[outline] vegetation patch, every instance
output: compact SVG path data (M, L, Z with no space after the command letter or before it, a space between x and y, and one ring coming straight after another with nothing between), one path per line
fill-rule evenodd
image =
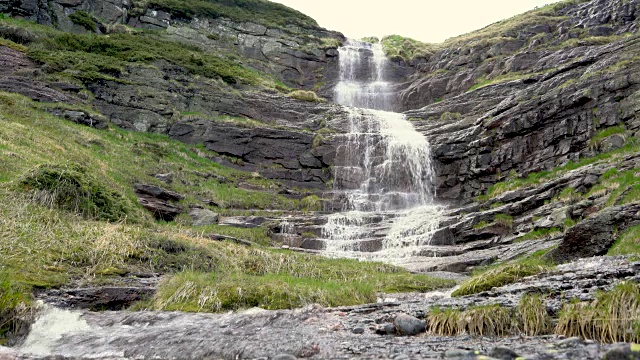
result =
M409 62L414 59L419 58L429 59L438 49L439 45L425 43L409 38L397 35L390 35L382 38L381 43L385 54L391 59L395 61L400 60Z
M9 275L5 270L0 268L0 345L6 346L8 338L11 334L17 333L22 326L29 326L23 318L30 312L31 302L31 297L26 287L13 281Z
M600 162L611 162L621 158L626 154L634 153L640 151L640 147L635 139L629 139L623 147L591 157L581 159L575 162L571 161L565 165L549 170L532 173L525 177L516 178L512 178L505 181L494 184L488 189L486 195L482 195L475 198L479 201L486 201L506 192L528 186L534 186L558 177L570 171L592 164Z
M589 144L591 148L598 146L603 140L613 135L618 134L625 134L626 130L623 124L619 126L615 126L604 129L595 134L590 140Z
M508 308L497 305L475 306L463 311L459 310L434 308L430 309L428 316L429 322L429 330L432 334L440 336L453 336L464 333L474 336L506 336L512 333L515 325L514 321L513 310Z
M482 270L477 273L471 278L462 283L458 289L451 294L455 297L475 294L481 292L490 290L495 287L498 287L513 283L525 277L539 274L550 269L551 265L547 261L542 259L543 252L539 252L527 258L522 259L516 262L492 267L486 270Z
M216 273L193 272L180 273L162 283L154 299L145 306L157 310L173 310L199 312L215 312L240 309L257 306L268 309L280 309L298 307L314 303L318 303L324 306L353 305L376 301L376 292L392 292L425 291L451 285L451 281L443 280L421 275L413 275L396 267L375 263L361 263L351 260L333 260L311 256L256 249L249 249L243 254L236 253L235 266L220 267Z
M75 24L83 27L89 31L95 32L97 27L97 23L94 17L90 14L84 11L80 10L73 13L69 15L69 19Z
M315 92L306 90L296 90L289 93L288 96L295 99L303 101L312 102L326 102L326 100L318 96Z
M578 336L604 343L627 342L632 342L636 343L640 341L640 285L633 282L626 282L618 285L611 291L598 293L592 302L576 302L565 305L560 313L555 332L565 336Z
M150 8L167 11L177 18L190 19L195 17L222 18L228 18L235 21L242 22L251 22L279 28L286 28L291 25L299 26L314 29L318 28L317 23L311 18L301 13L286 6L268 1L262 0L218 0L214 1L206 0L144 0L139 6L144 6L145 4Z
M612 247L608 251L607 255L611 256L620 255L630 255L633 259L637 259L640 254L640 224L629 228L618 238Z
M520 329L522 333L528 336L536 336L548 334L551 328L551 318L544 303L540 294L526 294L521 299L517 307L517 311L519 318Z
M551 228L546 228L533 230L517 239L516 242L531 240L537 240L545 238L549 238L562 233L562 229L555 227Z
M275 86L272 79L240 64L236 60L213 53L208 53L195 46L163 38L162 34L149 31L140 31L112 34L108 36L93 34L75 34L62 32L46 26L38 25L15 19L0 20L0 36L13 41L29 48L28 54L33 60L47 65L47 71L51 73L62 74L87 82L100 79L117 80L121 75L128 64L151 64L159 60L165 60L172 64L183 67L194 75L220 79L229 84L266 84L271 87Z
M121 194L110 189L96 178L89 174L86 168L74 163L66 164L45 164L37 167L28 173L19 181L24 190L32 192L33 199L47 206L55 207L78 214L89 219L113 221L120 221L134 215L133 205Z

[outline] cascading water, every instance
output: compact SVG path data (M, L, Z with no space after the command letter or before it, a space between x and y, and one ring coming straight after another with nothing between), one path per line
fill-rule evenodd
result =
M344 203L343 212L330 215L322 234L326 241L325 251L329 256L368 258L392 262L413 255L424 245L428 244L439 223L440 211L433 203L434 195L432 189L433 174L429 145L425 137L416 130L403 114L388 112L395 107L393 84L387 80L385 74L388 64L381 45L350 41L340 49L340 81L335 88L335 101L350 108L350 132L344 135L343 146L339 147L334 168L334 190ZM392 221L390 228L380 224L385 221Z

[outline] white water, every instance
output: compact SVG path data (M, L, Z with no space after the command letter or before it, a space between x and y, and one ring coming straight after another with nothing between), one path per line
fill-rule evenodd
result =
M345 135L345 146L339 149L334 170L334 189L344 200L343 212L330 215L322 234L326 241L326 253L331 256L375 259L394 263L399 259L415 255L422 246L426 246L437 229L441 216L441 210L434 204L433 175L429 145L427 139L417 131L404 115L387 111L396 107L392 84L387 81L385 74L389 64L380 45L351 41L340 49L340 81L335 88L335 101L350 108L350 132ZM382 236L382 250L366 253L361 250L379 241Z
M51 348L55 346L57 342L66 336L92 330L91 327L80 317L82 313L59 309L43 305L41 314L32 326L29 334L20 348L21 351L27 354L38 355L47 355L51 353Z

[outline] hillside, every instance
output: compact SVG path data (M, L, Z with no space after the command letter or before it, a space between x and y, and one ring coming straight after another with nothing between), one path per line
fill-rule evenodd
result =
M503 347L537 358L602 358L607 351L636 355L633 347L597 346L571 337L576 336L608 344L638 342L640 223L640 49L638 0L569 0L540 8L438 44L425 44L393 34L380 40L389 61L384 68L399 119L409 119L415 133L428 143L431 156L420 172L434 171L429 194L439 217L423 249L395 265L325 257L331 217L349 209L348 191L362 189L367 177L345 160L350 156L386 163L384 137L363 141L361 135L384 131L371 125L378 113L337 105L334 88L342 79L340 46L349 43L342 34L319 27L314 20L290 8L264 0L73 0L0 0L0 251L0 346L23 342L37 313L37 299L60 308L82 309L89 328L71 337L78 360L99 347L106 353L123 349L121 358L185 357L272 358L277 354L293 354L300 358L392 358L391 349L411 358L487 356L515 359L494 350ZM367 216L354 219L363 233L343 235L366 256L383 250L400 213L363 211ZM407 313L430 336L400 337L406 327L397 323ZM416 212L414 228L400 232L405 242L431 220ZM370 43L354 50L366 64L374 62ZM372 126L353 134L354 122ZM73 348L57 339L58 352ZM152 337L163 339L157 348L146 341ZM202 324L196 337L187 324ZM183 330L175 340L167 328ZM222 314L186 315L170 311ZM340 167L353 171L336 175ZM449 292L423 295L437 289Z

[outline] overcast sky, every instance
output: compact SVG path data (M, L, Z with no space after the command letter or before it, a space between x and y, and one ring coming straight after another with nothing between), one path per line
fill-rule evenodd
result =
M424 42L441 42L448 38L475 30L495 22L546 4L557 2L559 0L384 0L272 0L300 11L314 18L322 26L328 29L342 32L348 37L357 39L366 36L379 36L395 34L411 37Z

